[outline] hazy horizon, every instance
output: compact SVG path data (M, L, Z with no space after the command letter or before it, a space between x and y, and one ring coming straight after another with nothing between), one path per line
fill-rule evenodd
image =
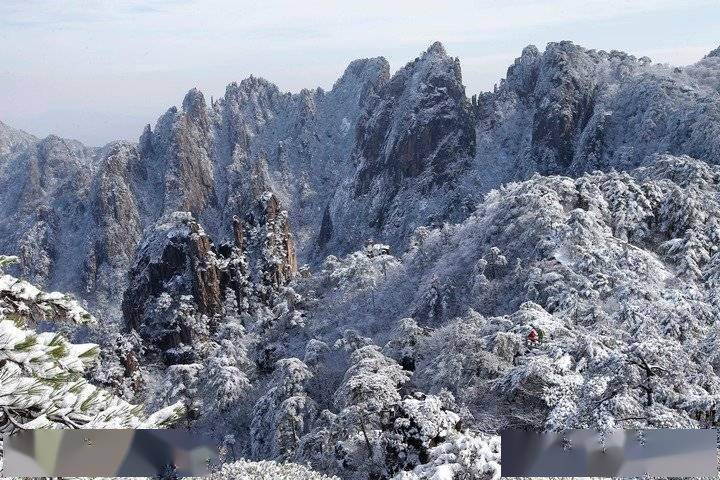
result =
M625 51L636 56L648 56L656 62L684 65L696 62L720 43L712 34L720 20L720 4L706 0L618 0L579 2L566 0L512 1L496 7L492 2L450 1L441 9L431 2L414 2L412 6L374 2L345 6L328 2L303 2L302 7L286 1L265 2L260 6L247 2L145 1L117 5L104 1L60 5L10 0L0 5L0 40L6 47L0 55L0 88L5 93L0 121L41 137L52 133L96 146L118 139L136 140L145 124L154 122L169 107L180 104L186 91L196 86L209 98L223 95L226 85L252 75L267 78L284 91L321 87L328 90L352 59L385 56L394 72L438 40L444 44L449 54L460 58L468 95L492 89L525 46L532 43L542 50L549 41L569 40L588 48Z

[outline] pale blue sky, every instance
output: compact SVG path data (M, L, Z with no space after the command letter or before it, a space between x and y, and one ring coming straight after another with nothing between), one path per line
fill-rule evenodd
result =
M394 71L426 49L434 40L441 40L451 55L460 57L468 94L491 89L526 44L534 44L543 49L548 41L569 40L590 48L623 50L661 62L682 65L692 63L720 44L720 0L617 0L395 1L286 1L178 0L45 2L30 0L0 0L0 120L43 137L51 132L96 146L117 138L136 140L144 124L151 123L170 106L180 104L185 92L196 85L209 97L222 95L227 84L252 74L267 78L289 92L319 86L328 89L353 58L385 55Z

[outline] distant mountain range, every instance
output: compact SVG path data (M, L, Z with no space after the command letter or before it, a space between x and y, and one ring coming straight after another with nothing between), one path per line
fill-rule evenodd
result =
M327 254L346 254L372 239L389 243L395 252L404 250L415 227L465 219L488 189L538 173L578 176L585 171L635 168L656 153L686 154L714 164L720 152L720 118L717 67L720 57L716 50L694 65L683 69L660 65L619 52L588 50L568 42L550 43L543 54L530 45L514 63L496 91L467 97L463 84L459 59L450 57L439 42L391 76L385 58L354 60L329 92L319 89L286 95L268 81L253 77L228 85L225 96L210 104L195 88L186 95L181 108L172 107L141 135L137 144L118 141L96 149L53 136L40 140L4 125L0 126L0 250L21 256L22 273L30 280L75 292L88 300L112 302L125 287L127 273L144 230L175 210L190 211L215 239L230 238L232 216L243 217L260 194L271 190L288 212L301 263L315 264Z
M647 161L655 153L685 154L715 164L720 153L720 97L717 71L720 56L716 50L694 65L680 69L622 53L588 50L568 42L550 43L542 54L533 46L526 47L495 91L468 96L462 83L460 60L450 57L439 42L391 76L385 58L354 60L329 92L318 89L288 95L268 81L253 77L228 85L225 96L210 104L195 88L186 95L181 108L172 107L140 136L138 143L114 142L98 149L53 136L40 139L0 125L0 250L20 255L23 275L34 282L72 291L92 302L113 305L126 284L126 276L145 230L175 210L190 211L214 239L230 239L232 216L244 217L260 195L270 190L288 212L300 262L314 265L328 254L347 254L371 239L388 243L396 253L406 249L414 228L464 220L489 189L539 173L576 176L591 170L628 170Z
M182 401L195 427L230 443L240 456L302 463L343 478L433 478L450 471L470 478L499 477L499 440L493 436L500 428L715 428L720 422L718 332L720 273L720 48L683 69L626 54L585 49L568 41L524 49L494 91L469 95L462 86L461 63L437 43L392 75L385 58L354 60L331 89L283 93L269 81L253 77L229 85L224 96L209 103L196 88L140 134L138 143L114 142L97 149L54 136L38 139L0 123L0 252L20 257L13 274L45 287L74 293L101 322L94 339L106 352L91 378L120 396L158 408Z

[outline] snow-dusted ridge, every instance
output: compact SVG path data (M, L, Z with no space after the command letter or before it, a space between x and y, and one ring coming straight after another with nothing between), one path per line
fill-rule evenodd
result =
M28 279L74 292L111 309L124 288L126 274L145 229L174 210L190 210L217 241L230 238L232 216L245 216L247 206L259 192L272 190L289 213L301 261L317 265L327 254L347 253L361 247L368 238L387 242L396 250L406 248L414 228L465 218L488 189L513 180L528 178L533 172L578 174L595 169L630 169L655 153L687 154L714 164L718 154L718 61L713 53L685 70L657 64L619 52L590 51L568 42L550 43L544 53L531 46L525 49L495 92L466 96L458 62L438 43L391 76L384 58L354 60L330 91L304 90L298 94L283 93L269 81L254 77L228 85L225 95L209 105L200 91L191 89L179 108L173 107L144 131L137 144L117 141L97 150L55 137L39 140L5 126L0 129L0 200L2 250L20 254L23 275Z
M104 349L89 377L95 383L155 411L181 401L188 425L217 442L228 464L218 475L318 476L305 467L344 479L499 478L499 428L716 427L720 421L717 335L720 238L720 61L715 50L693 65L679 69L622 53L588 50L567 41L525 48L494 92L466 95L459 63L438 42L392 75L384 58L354 60L331 89L284 93L267 80L252 77L228 86L225 95L209 104L196 88L143 132L137 144L117 141L97 150L55 137L39 140L0 124L0 249L18 256L23 279L77 295L99 320L89 333ZM0 280L0 294L51 305L39 318L74 315L79 307L68 296L48 295L7 275Z

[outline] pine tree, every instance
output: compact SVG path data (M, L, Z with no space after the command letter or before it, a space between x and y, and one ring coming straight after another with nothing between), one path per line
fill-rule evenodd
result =
M365 451L367 465L377 474L383 470L380 460L382 454L378 445L379 439L377 433L379 431L382 411L401 399L399 387L408 381L409 375L398 363L382 354L379 347L372 345L367 345L352 352L350 360L351 364L346 373L342 383L335 393L335 404L341 410L337 418L335 428L345 432L349 435L346 442L347 455L356 458L349 462L357 468L361 465L358 455L361 450Z
M305 390L305 382L311 378L312 374L305 364L297 358L287 358L277 362L270 387L267 391L257 402L252 413L252 421L250 430L251 442L251 454L253 458L275 458L290 454L294 451L301 436L308 431L313 418L316 414L316 406Z
M43 293L33 287L33 296L7 294L0 297L0 432L11 433L21 429L54 428L154 428L166 426L177 421L185 414L181 404L175 403L149 416L144 415L142 406L131 404L89 383L85 377L90 367L97 361L99 350L96 344L72 344L60 334L52 332L36 333L25 326L30 320L26 301L51 312L59 297ZM64 310L70 319L86 321L91 316L77 307ZM9 283L17 285L18 280L6 275L2 277L3 286ZM9 258L0 256L0 264L7 265Z

